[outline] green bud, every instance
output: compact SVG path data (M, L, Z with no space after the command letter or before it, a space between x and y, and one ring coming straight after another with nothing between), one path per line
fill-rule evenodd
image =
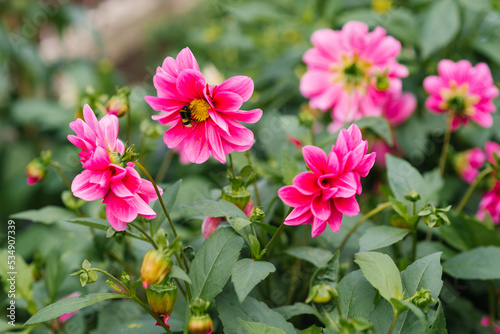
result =
M111 279L107 279L105 283L115 291L119 293L123 293L122 289L112 280Z
M130 277L126 272L122 272L121 279L120 277L121 282L125 284L126 285L128 285L130 282Z
M253 212L252 216L250 218L251 222L254 223L264 223L265 213L261 208L262 207L256 207Z
M430 228L440 226L445 224L448 225L451 223L446 213L451 209L451 205L445 208L435 208L432 204L428 204L426 208L418 213L418 216L424 217L424 221Z
M211 333L213 330L213 322L209 314L205 314L201 315L191 315L189 320L188 327L192 334L202 334Z
M164 253L154 249L150 249L145 255L141 267L141 275L144 289L147 289L149 285L155 283L159 283L165 279L171 268L173 264L172 258L166 256Z
M381 91L385 91L390 87L390 83L389 79L385 76L378 76L377 79L376 84L375 86L377 90Z
M312 287L306 300L306 304L312 301L315 303L320 304L324 304L330 302L332 298L337 298L338 296L338 291L334 288L329 285L325 284L317 284Z
M232 184L223 188L221 197L222 199L232 203L242 210L245 209L250 200L250 193L247 189L243 187L239 187L239 189L235 189Z
M199 315L205 314L212 307L212 303L209 301L204 299L198 298L194 298L189 305L192 314Z
M169 282L158 284L153 284L149 285L146 291L147 297L148 302L153 312L159 315L165 316L169 316L172 311L177 298L178 290L175 284Z
M408 192L408 193L404 198L409 201L414 202L415 202L421 199L421 197L419 193L414 190L412 190Z
M410 301L425 312L428 312L431 304L435 304L437 300L435 300L431 297L430 290L425 289L421 288L419 291L415 292L415 294L408 300Z
M315 117L312 114L306 110L302 111L300 111L298 115L299 120L299 124L304 127L310 129L313 127L316 121Z
M61 197L63 204L68 208L72 210L77 210L86 202L83 200L75 197L70 190L66 190L62 192Z
M129 112L129 100L130 90L126 87L117 90L117 94L111 97L108 101L105 106L106 112L111 115L114 115L118 117L121 117L125 115Z

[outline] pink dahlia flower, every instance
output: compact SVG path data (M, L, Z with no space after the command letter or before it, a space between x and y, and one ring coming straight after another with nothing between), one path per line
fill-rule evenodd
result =
M492 126L493 120L491 115L496 109L492 101L500 93L493 83L493 81L489 67L484 63L479 63L474 68L468 60L462 60L455 63L449 60L441 60L438 65L438 72L439 76L430 76L425 79L423 84L425 89L430 95L426 101L426 107L431 111L437 113L442 113L453 112L454 116L452 124L452 130L456 130L462 124L467 124L470 119L483 127L487 128Z
M288 205L296 208L285 218L285 224L289 225L312 224L312 236L315 237L319 235L325 230L327 223L334 232L339 231L343 214L350 216L359 215L360 209L354 194L361 194L362 189L359 177L366 177L375 162L376 153L367 154L368 144L366 140L362 140L361 133L358 127L354 123L348 130L342 129L334 146L328 155L318 147L312 146L304 146L303 151L305 161L311 171L302 173L296 176L293 181L293 185L282 187L278 192L279 197Z
M472 183L479 173L479 169L483 166L486 160L486 155L480 148L475 148L459 153L455 161L455 167L460 176L468 183Z
M202 225L202 233L206 239L207 238L212 234L212 233L216 231L218 227L221 222L225 221L225 217L206 217L203 222ZM254 205L252 200L250 200L247 205L243 211L249 218L252 216L254 209Z
M498 166L498 159L500 159L500 146L498 143L489 141L485 145L485 150L487 159L492 165L497 166Z
M306 52L303 59L307 66L308 70L302 78L300 84L300 89L303 96L310 99L310 107L325 111L331 109L334 122L329 129L333 131L364 116L381 116L388 96L400 93L402 85L401 78L408 75L408 69L396 61L401 49L401 43L392 37L386 35L386 30L380 27L375 28L372 32L368 32L368 27L365 23L357 22L347 22L341 30L322 29L313 33L311 40L314 47Z
M384 116L392 126L397 126L403 123L413 114L416 109L417 105L417 101L414 95L410 93L402 93L390 97L387 101L384 108Z
M478 212L477 213L477 217L482 220L484 219L487 213L490 215L495 225L500 223L500 182L497 181L494 186L493 189L484 195L480 203Z
M117 139L118 133L118 118L113 115L106 115L99 122L89 106L85 105L83 112L85 120L79 119L70 123L70 127L76 132L77 136L69 135L68 138L73 144L82 149L80 153L81 161L85 170L74 178L71 189L76 197L89 201L96 200L102 198L105 204L108 221L115 230L122 231L126 229L126 224L133 221L139 214L149 219L156 218L156 214L147 203L158 198L151 182L142 178L134 168L135 163L121 161L125 150L122 142Z
M168 124L172 127L164 134L164 141L169 148L174 148L181 145L190 161L194 163L203 163L209 158L210 154L221 163L226 163L226 155L235 150L241 152L250 149L254 142L254 134L239 122L256 123L262 117L262 110L256 109L248 111L240 110L243 103L249 99L253 92L254 86L251 78L244 76L238 76L230 78L217 86L212 86L206 83L195 59L188 47L180 52L175 60L168 56L163 63L162 67L158 67L156 74L153 79L158 95L157 97L147 95L145 99L154 110L161 111L161 115L156 115L152 118L163 124Z

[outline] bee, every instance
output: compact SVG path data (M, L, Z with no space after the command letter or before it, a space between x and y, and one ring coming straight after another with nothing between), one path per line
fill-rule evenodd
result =
M193 126L192 121L193 121L191 117L191 111L188 106L185 106L181 108L180 113L182 124L186 127L191 127Z

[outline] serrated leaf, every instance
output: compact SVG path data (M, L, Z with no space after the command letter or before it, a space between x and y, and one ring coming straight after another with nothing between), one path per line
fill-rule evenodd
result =
M389 246L403 239L410 231L409 229L405 229L397 228L389 226L378 226L367 229L361 237L359 241L360 247L360 251L363 252L374 250Z
M495 247L491 246L489 247L481 247L473 249L473 250L461 253L450 259L443 264L443 269L446 273L455 278L473 280L473 279L484 280L500 279L500 268L499 264L500 254L500 247Z
M276 270L272 263L263 261L256 261L247 258L238 261L233 266L231 270L231 279L240 303L244 301L246 297L259 282L265 279L268 275Z
M436 316L431 326L430 333L431 334L447 334L446 321L444 311L441 302L439 302L439 305L436 314Z
M220 293L230 276L232 266L237 260L244 243L243 239L239 236L230 228L220 228L210 235L203 243L196 254L191 266L189 276L192 282L192 293L194 298L198 297L203 299L212 300Z
M296 247L292 248L286 249L286 253L297 258L307 261L313 264L317 267L323 266L326 262L332 258L333 254L329 251L321 248L309 247Z
M24 325L32 325L56 318L64 314L73 312L80 309L108 299L125 298L129 298L123 295L114 293L93 293L89 294L63 299L45 307L30 318Z
M184 270L183 270L179 267L175 265L173 265L170 270L169 275L170 277L182 279L183 280L189 284L192 284L192 282L189 276L186 274Z
M422 258L414 262L401 272L401 276L405 292L410 298L414 293L423 288L431 291L431 297L437 300L443 285L442 276L442 267L440 263L441 251Z
M278 328L274 327L272 327L264 323L258 322L253 322L245 321L241 319L238 318L238 320L249 334L286 334L284 331Z
M374 252L361 252L354 255L355 261L359 266L363 274L373 287L378 290L381 296L385 299L389 301L393 298L398 299L403 296L403 288L400 274L398 269L391 257L385 254Z

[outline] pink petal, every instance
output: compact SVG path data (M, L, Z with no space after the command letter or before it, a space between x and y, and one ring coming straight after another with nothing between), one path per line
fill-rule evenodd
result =
M93 154L88 161L83 164L84 169L99 170L105 169L109 166L110 162L110 159L107 151L103 148L99 146L98 146L93 153Z
M243 100L241 96L235 93L228 91L218 91L215 95L212 100L214 106L216 110L225 111L234 111L239 110L243 102Z
M208 141L210 144L210 150L212 154L215 159L222 163L226 163L226 157L223 149L223 145L220 136L214 129L212 126L208 126L207 129L207 137Z
M343 215L340 211L339 212L333 204L331 207L331 214L328 220L328 223L330 227L333 232L338 232L341 226L341 223Z
M277 195L281 198L284 203L292 207L297 207L307 205L311 203L311 196L305 195L300 192L293 186L287 186L280 188Z
M317 147L308 145L302 148L303 155L306 163L313 173L320 175L324 173L326 169L327 165L327 156L325 152L321 149Z
M287 225L294 226L311 223L310 222L312 215L312 213L309 205L306 206L298 207L293 210L292 211L286 218L284 223Z
M180 51L176 58L177 65L178 67L178 71L180 72L187 69L192 69L198 71L199 71L199 66L193 54L188 47L186 47Z
M307 172L306 172L298 174L293 180L293 183L300 192L306 195L312 195L320 191L321 190L319 186L318 185L318 177L313 173Z
M195 127L185 127L180 121L164 133L164 141L168 148L173 148L177 146L189 135L193 132Z
M236 76L225 80L222 84L217 87L217 91L227 91L232 92L238 94L241 98L243 102L247 101L252 95L254 89L254 85L253 81L250 77L244 76Z
M438 70L439 76L445 80L447 82L454 79L455 64L454 62L450 60L444 59L445 60L441 60L438 64Z
M225 117L229 117L233 119L234 120L247 123L255 123L261 119L262 115L262 110L260 109L255 109L247 111L242 110L232 111L223 111L222 113Z
M353 195L352 197L346 198L334 198L333 200L335 204L335 207L342 213L352 217L358 215L360 211L359 205L358 204Z
M113 228L117 231L125 231L127 227L127 222L120 220L116 217L115 217L113 212L109 212L109 215L107 212L107 217L108 221Z
M355 195L357 188L356 177L355 179L354 173L350 172L345 174L344 174L335 179L333 183L332 181L332 186L339 188L337 192L334 197L338 197L347 198Z
M107 204L106 207L106 212L107 216L114 216L118 220L126 222L132 222L136 218L138 213L136 208L131 205L125 200L117 196L111 192L103 199L103 203Z
M327 224L325 220L322 220L316 217L315 216L312 224L311 233L311 234L313 238L318 236L322 233L323 233L325 229Z
M327 220L330 215L330 201L323 201L321 197L322 196L315 196L312 202L311 209L311 210L314 216L319 219L323 221Z
M91 177L94 173L101 173L85 170L76 176L73 181L71 186L71 190L74 196L83 199L87 201L91 201L96 200L103 197L107 193L108 189L107 187L101 188L99 185L90 183L89 181Z
M188 100L184 101L176 99L168 99L159 97L149 96L145 96L145 101L150 105L153 110L159 111L170 112L179 111L182 107L186 105Z
M196 89L196 85L199 81L203 85L205 84L205 80L201 72L194 70L190 69L186 69L180 73L177 79L176 85L178 93L183 96L191 100L204 98L198 93L200 92Z
M226 113L222 114L216 111L209 109L208 112L210 117L213 122L225 132L229 134L229 130L228 125L224 118L227 115L225 114Z

